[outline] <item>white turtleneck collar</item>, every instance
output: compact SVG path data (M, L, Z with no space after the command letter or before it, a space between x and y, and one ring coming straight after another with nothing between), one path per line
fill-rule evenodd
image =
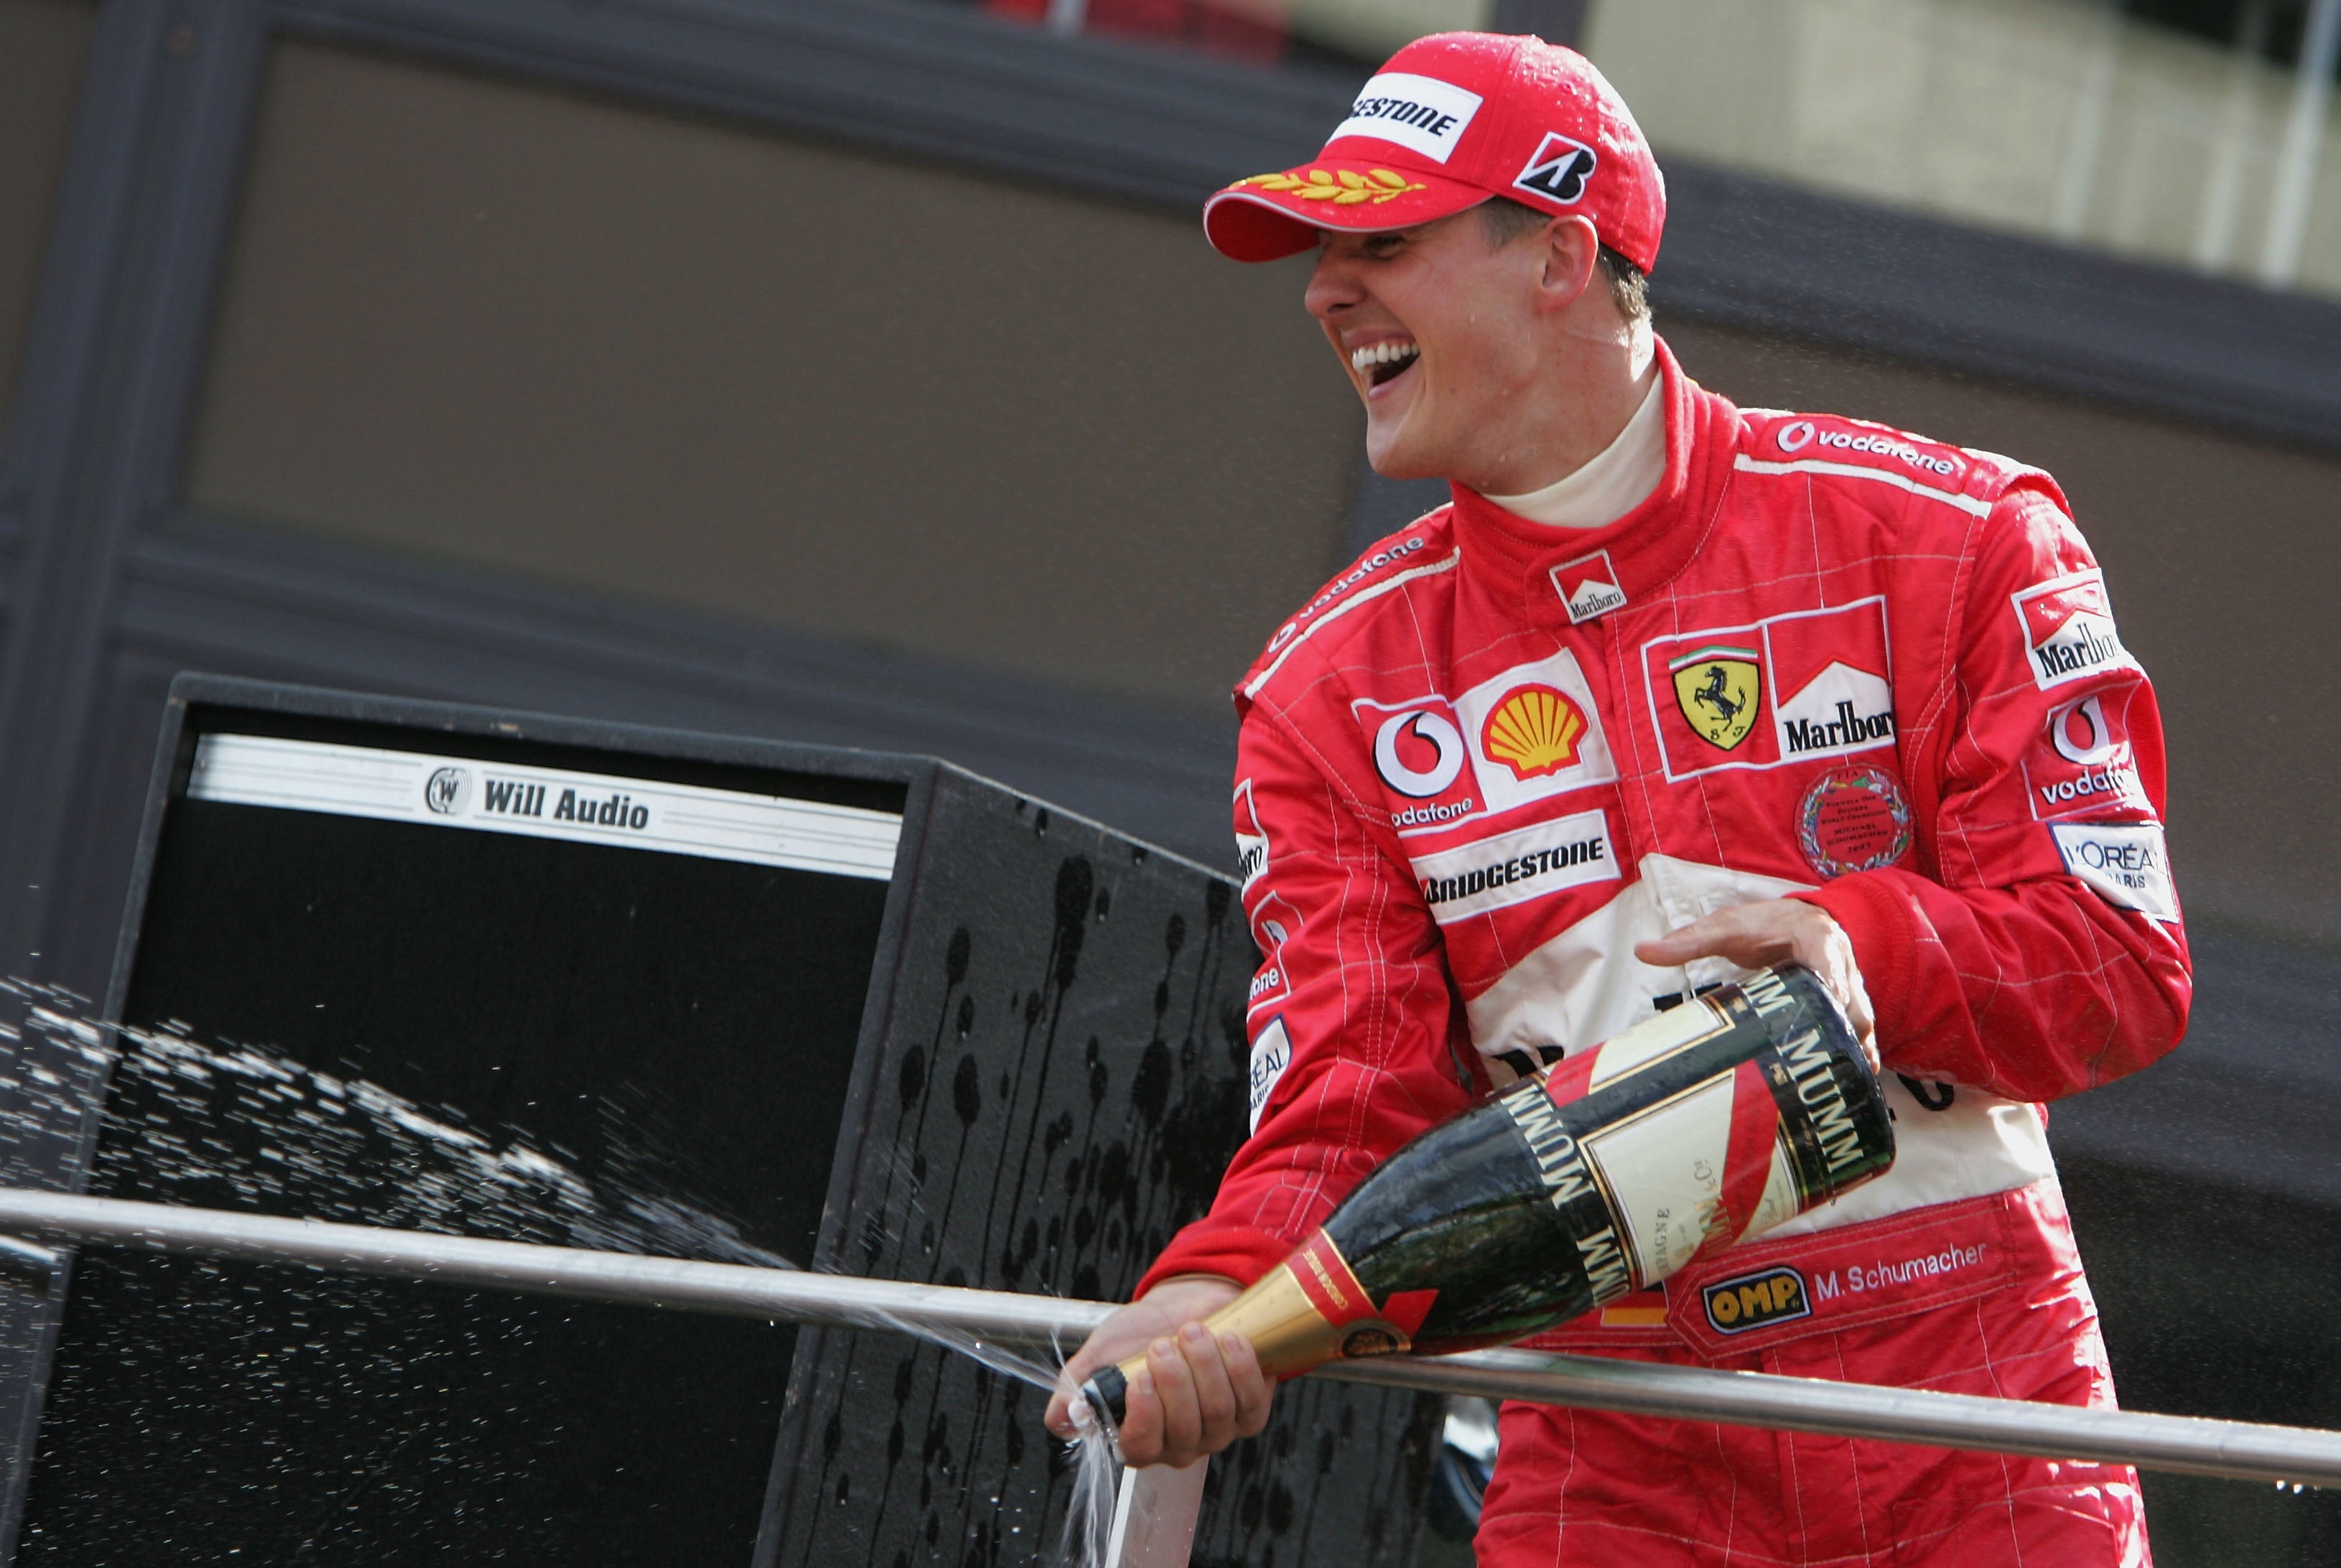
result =
M1626 515L1655 491L1665 472L1664 374L1657 375L1639 406L1610 445L1578 469L1551 484L1521 496L1486 496L1487 501L1522 518L1549 526L1585 530L1602 528Z

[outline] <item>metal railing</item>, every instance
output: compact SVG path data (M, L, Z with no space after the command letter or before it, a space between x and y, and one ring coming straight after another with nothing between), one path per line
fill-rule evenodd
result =
M1075 1344L1114 1310L1109 1304L393 1230L0 1187L0 1227L58 1238L710 1314L1029 1345ZM2041 1404L1775 1375L1516 1351L1493 1351L1437 1359L1393 1358L1331 1364L1310 1375L1417 1389L1946 1447L2107 1463L2234 1479L2341 1487L2341 1432ZM0 1269L54 1266L55 1254L22 1242L0 1249Z

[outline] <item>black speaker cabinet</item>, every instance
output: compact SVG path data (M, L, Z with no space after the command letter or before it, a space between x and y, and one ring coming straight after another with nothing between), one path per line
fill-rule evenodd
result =
M1227 878L939 762L186 676L173 688L107 1016L150 1033L111 1063L52 1027L15 1044L0 1178L115 1196L570 1244L691 1246L855 1274L1119 1299L1173 1229L1203 1208L1244 1126L1242 999L1255 955ZM25 1568L314 1564L994 1565L1051 1562L1071 1482L1031 1386L916 1341L93 1247L49 1279L1 1274L13 1561ZM1197 1563L1410 1563L1438 1413L1416 1396L1299 1384L1268 1433L1215 1463Z

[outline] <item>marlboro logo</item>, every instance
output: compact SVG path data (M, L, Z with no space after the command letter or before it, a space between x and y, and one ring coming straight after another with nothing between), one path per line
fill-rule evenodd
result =
M2031 673L2037 688L2046 690L2111 670L2136 668L2116 628L2100 571L2090 569L2018 591L2011 600L2023 630Z
M1629 601L1607 550L1558 566L1549 573L1557 591L1566 605L1572 624L1580 624L1624 606Z
M1788 611L1749 625L1713 628L1655 640L1642 646L1645 673L1668 778L1674 780L1718 769L1768 769L1896 745L1897 733L1888 631L1882 597L1843 605Z

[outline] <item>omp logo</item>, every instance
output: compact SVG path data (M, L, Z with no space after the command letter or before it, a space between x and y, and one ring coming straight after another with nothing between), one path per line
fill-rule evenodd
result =
M1492 710L1481 731L1481 748L1487 755L1507 765L1516 779L1524 780L1558 772L1577 761L1577 742L1587 728L1584 715L1569 697L1552 687L1539 684L1523 686Z
M1793 1268L1782 1266L1704 1286L1701 1294L1708 1322L1718 1333L1728 1335L1810 1316L1811 1302L1801 1275Z
M1576 203L1582 196L1599 161L1590 147L1556 133L1547 134L1530 160L1513 182L1515 187L1563 205Z
M427 808L435 814L458 815L468 799L470 780L467 769L455 767L442 767L432 774L425 784L424 798Z
M1351 136L1364 136L1402 145L1442 164L1448 162L1483 102L1481 96L1447 82L1408 73L1385 73L1370 79L1354 103L1350 117L1335 129L1330 142Z

